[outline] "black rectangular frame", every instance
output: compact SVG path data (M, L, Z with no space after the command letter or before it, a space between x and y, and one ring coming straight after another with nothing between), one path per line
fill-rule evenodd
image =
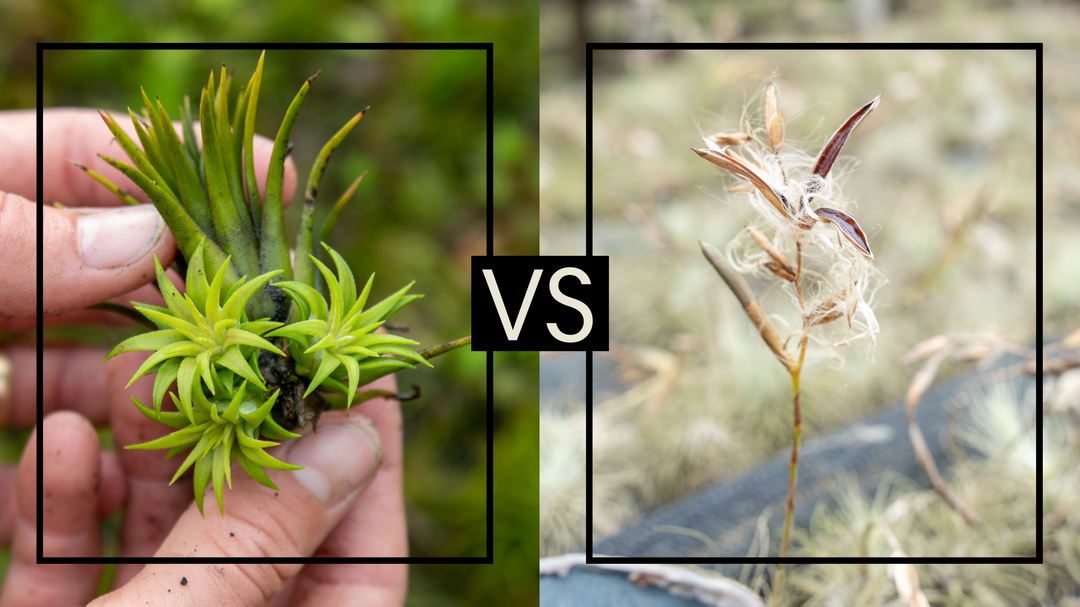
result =
M38 43L36 49L37 71L37 115L36 119L37 165L37 294L37 427L42 429L44 416L43 385L43 270L44 244L42 236L44 227L43 192L43 55L45 50L302 50L484 50L486 59L486 224L487 255L494 255L494 147L494 43L471 43L144 43ZM488 352L486 386L486 476L486 557L238 557L234 558L172 557L47 557L43 555L43 467L37 465L37 546L36 555L38 564L152 564L372 564L494 564L494 501L493 478L494 422L494 352ZM36 445L38 462L43 460L43 434L38 431Z
M1038 310L1035 342L1036 360L1043 359L1043 235L1041 229L1043 217L1043 151L1042 122L1043 87L1043 43L695 43L586 43L586 255L592 256L593 166L593 50L1025 50L1035 51L1036 63L1036 219L1039 228L1036 233L1036 306ZM883 564L894 563L931 564L1043 564L1043 492L1041 483L1036 483L1036 544L1034 557L909 557L904 558L872 557L615 557L594 556L593 548L593 416L593 361L591 351L586 353L585 371L586 385L586 564ZM1043 436L1042 415L1036 415L1036 479L1043 476ZM1043 401L1043 371L1039 365L1035 382L1037 404Z

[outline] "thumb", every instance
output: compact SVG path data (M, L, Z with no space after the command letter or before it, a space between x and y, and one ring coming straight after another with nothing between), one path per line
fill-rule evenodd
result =
M104 301L132 290L152 280L154 276L153 256L158 255L163 266L170 264L175 253L175 241L155 208L149 204L109 209L61 209L43 206L43 311L46 316L57 315ZM37 204L14 194L0 192L0 251L0 264L5 270L0 276L0 316L17 318L34 316L36 312Z
M381 446L373 422L359 415L334 418L315 433L308 428L302 437L275 449L274 457L306 468L295 471L267 471L278 491L260 485L235 465L232 488L224 492L225 512L222 517L217 510L211 486L204 497L205 517L192 502L154 556L158 557L226 557L231 558L310 557L374 478L381 460ZM263 604L281 591L300 570L303 564L224 564L208 567L195 564L150 564L126 585L100 599L102 605L142 604L147 600L164 602L180 600L188 604Z

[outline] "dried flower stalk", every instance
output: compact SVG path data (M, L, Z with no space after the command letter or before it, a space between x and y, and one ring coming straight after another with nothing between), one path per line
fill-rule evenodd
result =
M862 337L873 343L878 327L870 306L878 273L869 262L873 259L868 238L856 220L840 209L822 206L814 209L809 205L816 198L842 208L846 202L839 198L829 173L850 133L877 107L880 96L860 108L833 134L815 160L784 145L784 113L779 108L777 86L768 82L764 102L764 136L758 137L744 112L745 133L741 136L725 133L703 137L708 148L692 150L701 157L722 168L742 182L732 191L748 192L761 221L772 230L772 239L757 227L749 227L729 245L727 257L710 244L701 243L703 253L738 300L762 338L790 375L793 395L793 437L785 518L780 557L787 557L794 508L801 437L800 378L810 342L838 352L838 348ZM754 274L766 281L778 281L799 313L798 329L783 337L741 274ZM785 166L813 166L804 181L789 179ZM818 223L832 224L855 251L825 231L816 229ZM778 599L783 588L783 568L782 564L773 599ZM811 258L816 265L813 272L805 271ZM846 317L847 323L832 322Z

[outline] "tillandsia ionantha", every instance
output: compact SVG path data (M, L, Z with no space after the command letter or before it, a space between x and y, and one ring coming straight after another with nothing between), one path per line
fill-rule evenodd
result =
M205 489L211 480L220 511L224 516L223 487L231 484L231 462L235 460L256 482L277 489L263 468L291 470L300 468L272 457L263 450L300 435L291 430L315 422L325 409L344 409L375 396L403 399L419 396L380 390L357 392L357 388L405 367L430 366L428 359L471 342L470 336L418 352L413 339L375 331L401 308L422 296L410 293L411 283L366 309L374 280L373 273L359 293L350 265L326 243L341 212L365 175L360 175L329 211L317 238L334 266L333 272L316 254L313 223L316 195L329 158L368 109L356 113L322 148L309 175L292 262L284 230L283 177L290 134L302 103L318 73L304 82L288 109L275 138L265 185L265 199L260 198L253 163L252 145L265 51L248 83L234 98L234 109L230 112L231 79L223 66L217 83L213 70L200 98L197 123L188 96L180 107L180 137L159 99L154 104L143 90L144 115L129 111L139 145L104 111L100 115L134 165L101 156L147 194L168 225L183 256L173 264L185 280L184 294L175 287L156 258L156 283L167 306L132 303L152 331L122 341L106 357L133 351L152 351L128 384L147 374L155 373L151 407L132 399L143 415L177 430L163 437L127 449L168 449L167 458L191 449L173 478L173 483L194 465L194 497L202 513ZM129 204L138 203L100 174L81 167ZM166 394L177 411L163 410ZM136 316L135 311L106 304L109 308Z
M787 557L794 508L801 434L800 377L810 341L835 358L841 359L841 348L862 337L873 343L879 327L871 307L874 291L881 283L880 274L871 263L873 257L866 234L855 220L842 209L850 203L843 199L830 171L850 134L878 105L880 96L861 107L831 136L815 158L784 143L784 113L780 112L776 85L769 81L764 94L764 126L754 130L745 111L743 115L744 129L736 133L719 133L703 137L707 147L693 152L725 170L742 182L730 191L747 193L759 219L757 227L750 225L729 244L726 255L703 241L702 251L736 297L774 355L778 358L791 377L793 396L793 437L785 520L780 556ZM753 275L765 281L778 283L799 316L793 322L780 316L792 330L784 337L749 287L742 274ZM816 201L826 201L830 206L810 207ZM838 232L821 228L820 223L835 226ZM795 173L807 171L806 178L794 179Z

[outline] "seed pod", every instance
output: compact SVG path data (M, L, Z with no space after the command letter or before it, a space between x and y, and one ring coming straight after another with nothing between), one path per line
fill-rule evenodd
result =
M702 137L706 144L713 143L721 147L740 145L749 141L752 137L747 133L732 133L721 132Z
M774 151L779 149L783 140L783 112L778 110L776 91L775 83L769 82L766 89L765 104L765 119L771 147Z
M774 261L766 264L769 269L786 280L795 281L796 270L791 261L760 232L752 227L748 226L747 229L759 247L767 253Z

